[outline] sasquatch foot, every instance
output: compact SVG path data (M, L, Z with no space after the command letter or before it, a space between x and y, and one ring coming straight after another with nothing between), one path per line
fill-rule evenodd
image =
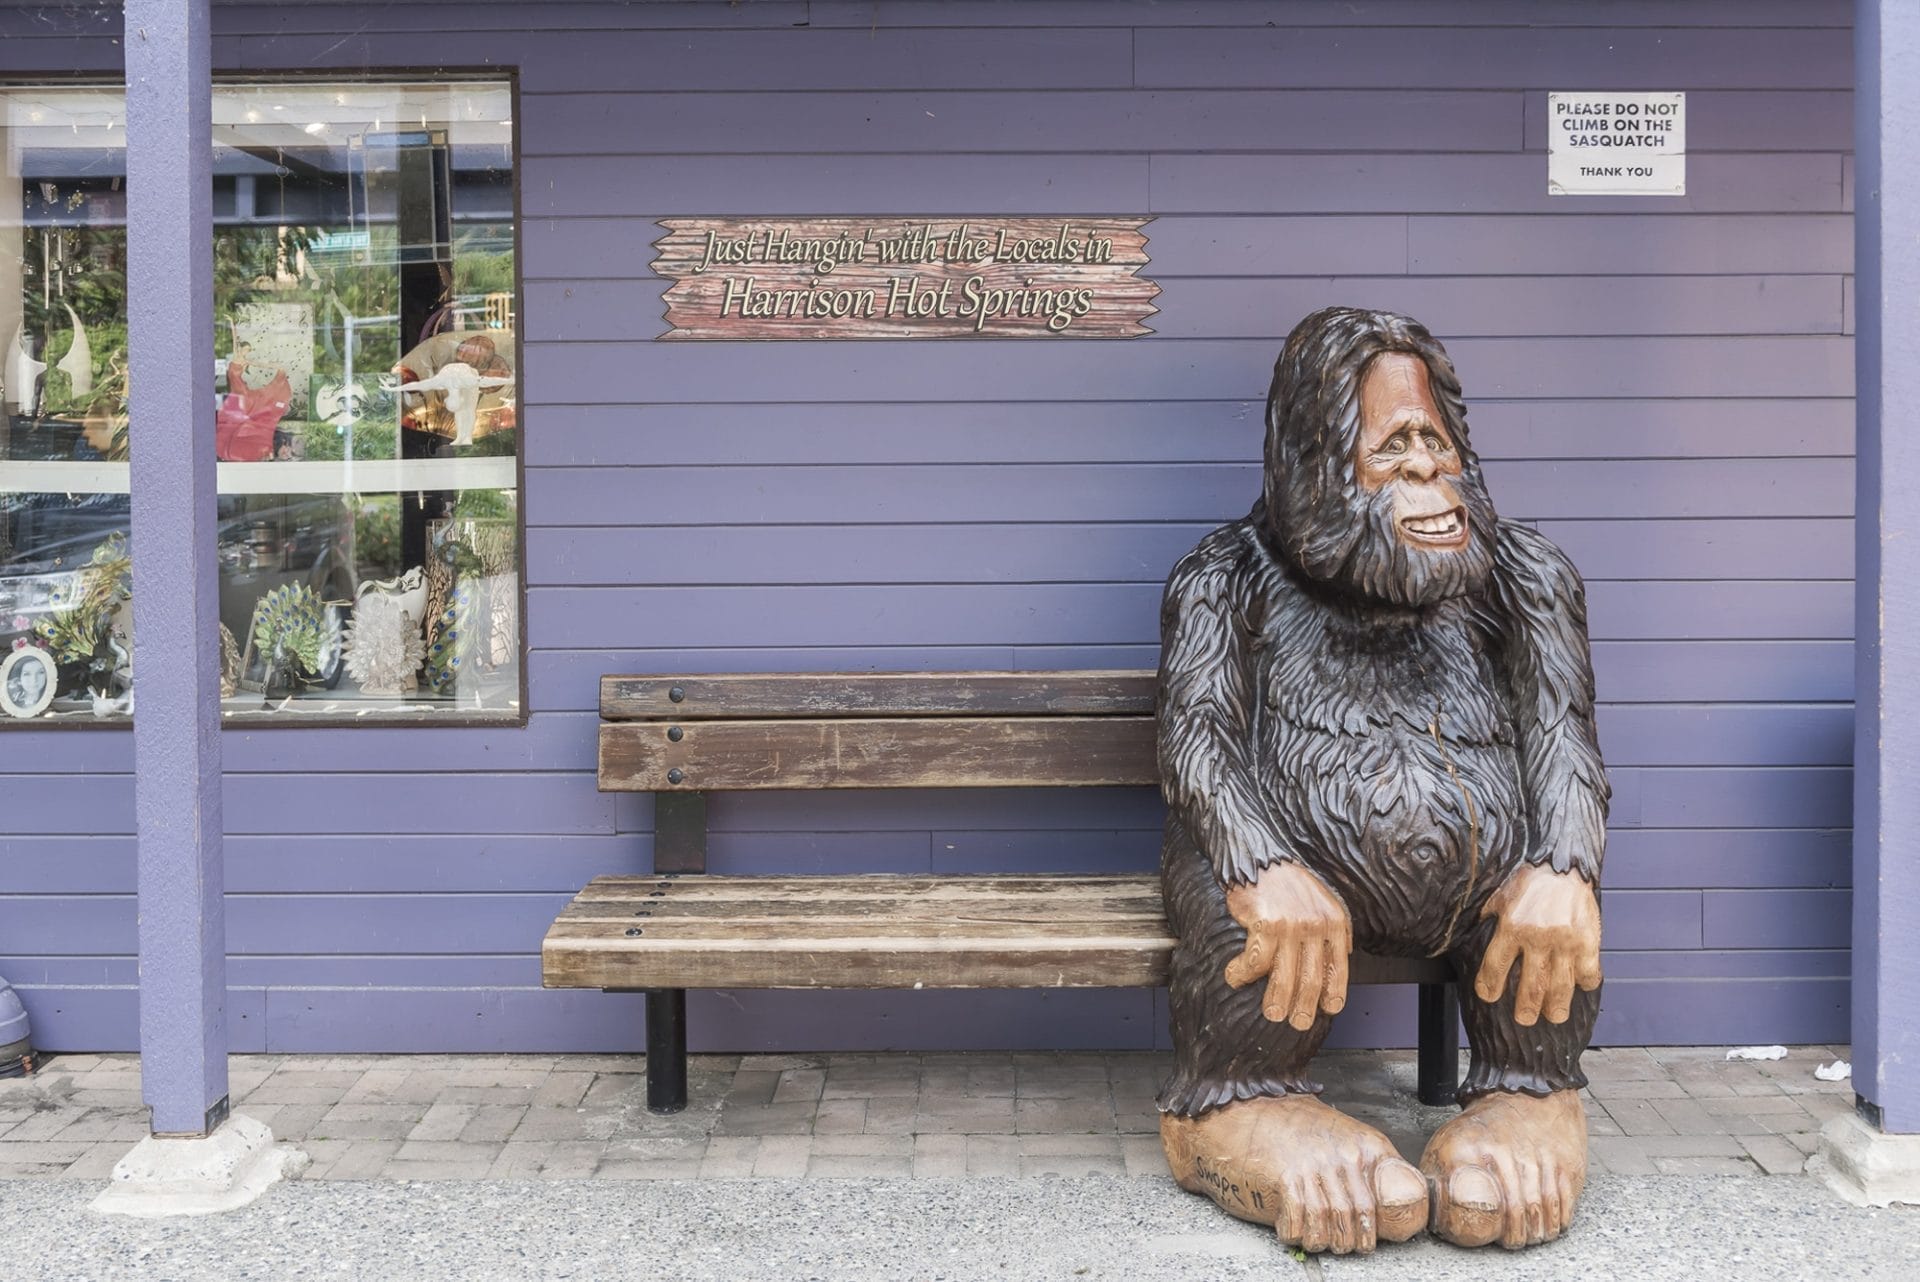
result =
M1544 1098L1497 1091L1477 1098L1430 1138L1420 1166L1433 1185L1433 1226L1435 1233L1460 1246L1482 1246L1497 1240L1510 1250L1555 1239L1569 1226L1586 1177L1587 1123L1577 1092L1563 1089Z
M1282 1242L1313 1252L1369 1253L1379 1240L1405 1241L1427 1225L1429 1202L1426 1181L1381 1132L1341 1114L1309 1094L1239 1101L1193 1119L1163 1115L1161 1131L1168 1161L1180 1186L1204 1194L1238 1218L1273 1226Z

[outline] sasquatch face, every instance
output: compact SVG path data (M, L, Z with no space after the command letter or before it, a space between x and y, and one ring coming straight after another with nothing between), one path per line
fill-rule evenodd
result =
M1431 393L1425 363L1408 353L1384 353L1368 366L1360 386L1361 419L1356 462L1356 482L1367 495L1390 491L1393 535L1409 547L1435 551L1456 551L1468 545L1469 515L1454 487L1464 467Z
M1476 478L1466 476L1464 459L1431 392L1428 367L1419 356L1402 352L1385 352L1368 362L1359 386L1359 426L1353 463L1354 478L1366 525L1348 569L1351 582L1368 595L1400 605L1421 606L1479 590L1489 569L1494 512Z

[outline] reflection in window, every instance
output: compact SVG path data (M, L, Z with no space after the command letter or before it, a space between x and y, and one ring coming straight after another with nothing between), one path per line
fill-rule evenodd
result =
M517 309L510 89L503 83L221 84L214 98L216 397L207 419L220 463L218 549L224 706L229 717L515 715L520 705ZM55 695L35 717L124 717L133 704L126 458L141 434L127 414L123 96L116 87L0 88L0 565L0 648L41 650L51 662Z

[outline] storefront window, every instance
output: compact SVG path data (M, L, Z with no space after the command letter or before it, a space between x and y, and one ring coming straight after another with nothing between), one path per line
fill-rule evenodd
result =
M216 397L206 419L218 453L223 706L229 719L517 717L521 698L516 255L511 87L497 82L319 84L304 82L218 85L214 96ZM133 706L127 459L141 438L127 411L124 99L117 87L0 88L0 722L126 717Z

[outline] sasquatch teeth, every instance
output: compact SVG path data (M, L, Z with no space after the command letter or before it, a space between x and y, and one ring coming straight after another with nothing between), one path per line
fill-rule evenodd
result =
M1460 527L1460 522L1457 514L1452 511L1434 516L1421 518L1409 518L1402 523L1411 532L1440 536L1447 536L1457 533Z

